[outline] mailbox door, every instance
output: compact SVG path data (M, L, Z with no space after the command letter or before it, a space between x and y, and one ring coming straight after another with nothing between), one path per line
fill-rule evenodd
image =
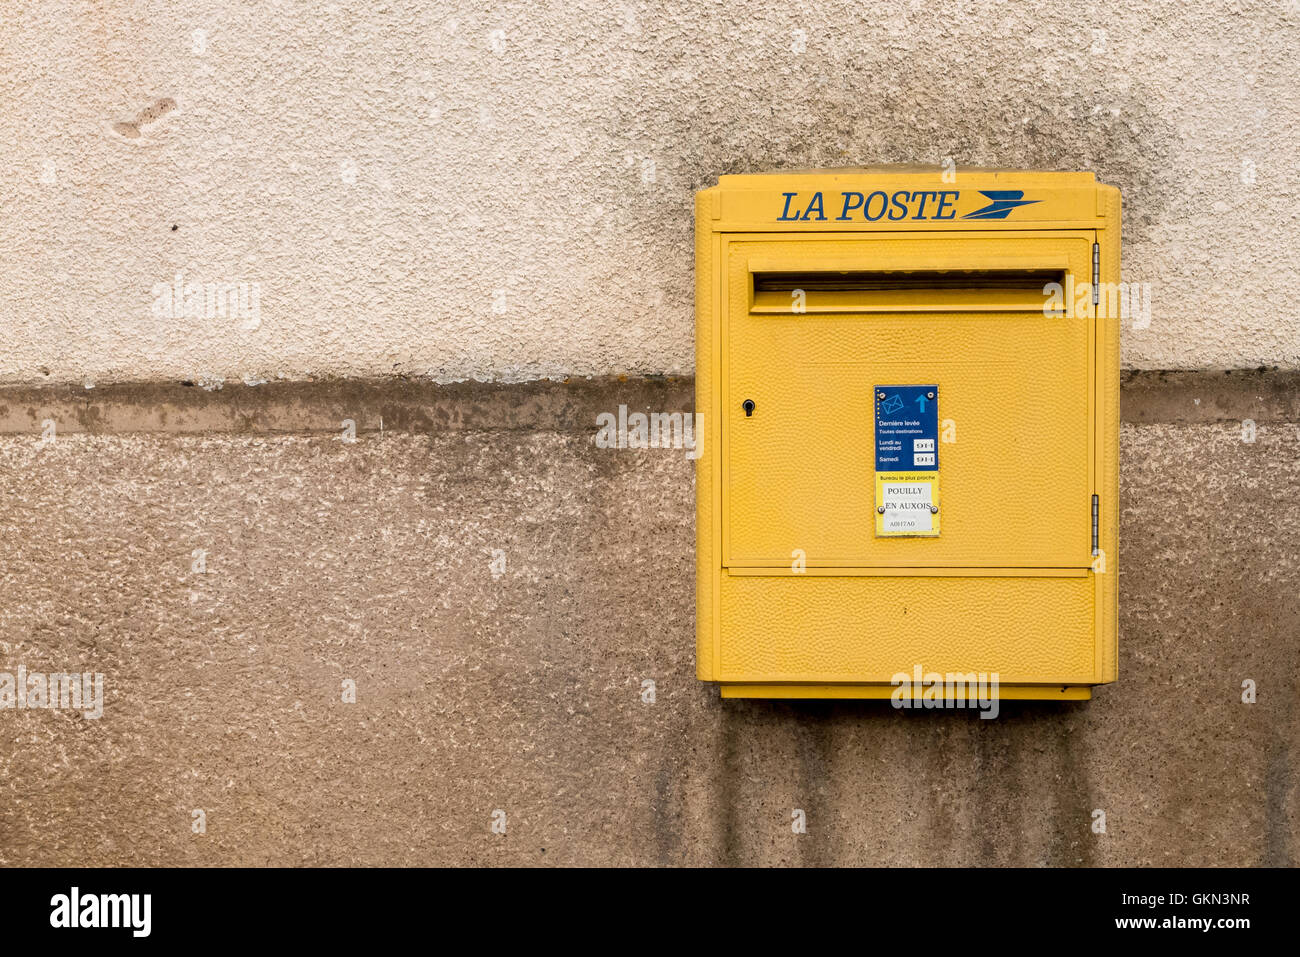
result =
M723 565L785 571L801 558L808 568L1084 568L1091 562L1091 527L1095 338L1091 290L1094 232L1041 230L1024 232L857 234L793 239L759 234L733 234L723 243L722 456ZM930 538L877 537L875 523L875 386L937 385L941 534ZM1044 278L1060 287L1060 295L1050 299Z

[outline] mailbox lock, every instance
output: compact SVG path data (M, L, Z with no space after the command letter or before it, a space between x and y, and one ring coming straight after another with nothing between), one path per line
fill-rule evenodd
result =
M753 399L746 399L742 404L746 417L752 416L755 406Z
M882 505L877 507L877 512L880 514L884 514L886 509L885 510L885 506Z

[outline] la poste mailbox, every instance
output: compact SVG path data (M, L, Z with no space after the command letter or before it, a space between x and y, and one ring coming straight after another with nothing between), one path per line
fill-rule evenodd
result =
M730 697L888 697L899 673L997 674L1002 698L1088 698L1094 685L1116 679L1119 335L1120 195L1090 174L878 168L723 176L696 199L697 411L703 415L704 453L697 461L697 674Z

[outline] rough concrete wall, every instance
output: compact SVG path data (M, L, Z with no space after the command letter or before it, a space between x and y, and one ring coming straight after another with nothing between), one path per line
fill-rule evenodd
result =
M691 382L612 382L514 387L335 384L204 391L179 387L6 390L0 397L1 669L102 671L108 700L98 721L59 711L6 711L0 759L0 864L586 864L721 863L1294 865L1300 857L1300 698L1295 667L1300 654L1300 381L1294 376L1132 376L1124 388L1120 681L1083 703L1005 703L995 722L960 713L894 711L884 702L727 702L693 676L693 468L681 452L596 449L594 415L617 407L690 408ZM358 424L358 441L345 444L336 426L345 414ZM808 834L791 833L791 809L807 811ZM1258 703L1241 703L1244 678L1258 682ZM342 679L357 681L357 703L341 703ZM192 810L206 810L207 834L191 832ZM1107 812L1107 834L1091 833L1093 810ZM506 835L489 831L495 809L507 812ZM1257 422L1255 442L1242 442L1243 417ZM193 550L206 549L206 573L193 572ZM656 702L642 701L643 680L656 682ZM45 418L59 424L52 443L41 432ZM506 553L494 576L492 549Z
M404 373L444 380L692 371L690 194L722 173L782 167L918 162L1093 170L1125 192L1125 278L1154 285L1150 328L1125 330L1124 361L1132 367L1300 367L1296 152L1300 152L1300 9L1274 0L1225 4L1032 2L644 3L472 3L10 2L0 32L0 157L9 173L0 180L0 298L6 306L0 380L165 379L203 380ZM212 319L168 318L152 308L179 272L186 282L256 284L258 314Z

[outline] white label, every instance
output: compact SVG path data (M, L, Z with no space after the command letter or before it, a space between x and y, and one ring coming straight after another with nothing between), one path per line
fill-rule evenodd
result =
M914 467L927 466L933 466L935 463L935 453L916 453L913 457L913 463Z
M935 452L935 439L913 439L913 448L914 452Z
M932 530L931 494L932 486L930 482L906 483L885 483L881 484L882 502L885 510L882 516L882 531L887 532L927 532Z

